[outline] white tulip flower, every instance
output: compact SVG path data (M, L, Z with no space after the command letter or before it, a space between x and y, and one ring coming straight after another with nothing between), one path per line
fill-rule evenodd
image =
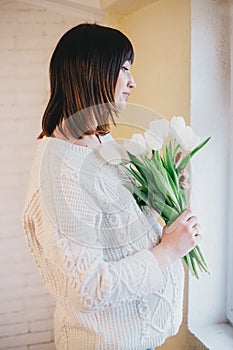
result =
M169 122L164 118L160 119L159 119L152 121L149 125L149 129L144 133L146 143L151 149L155 150L159 150L163 146L164 140L168 137L169 131Z
M108 163L112 165L119 165L122 163L128 163L130 160L127 153L125 149L122 145L118 143L114 140L115 141L108 141L103 143L98 147L98 151L101 157Z
M200 142L200 138L194 134L194 133L191 127L186 125L183 117L179 116L173 116L170 123L170 133L185 150L189 151L196 147L199 143Z
M141 134L137 133L138 134L134 133L133 135L132 133L131 139L127 140L124 141L124 146L127 151L137 157L143 155L147 155L149 151L144 138Z

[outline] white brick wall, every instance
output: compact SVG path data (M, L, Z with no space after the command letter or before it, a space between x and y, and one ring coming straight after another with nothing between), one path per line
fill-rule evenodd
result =
M84 20L96 20L90 15L83 16L76 11L72 17L61 13L55 8L46 9L19 1L0 1L0 160L1 164L0 185L0 341L0 349L23 350L54 350L53 337L53 317L54 303L42 283L36 267L28 251L24 238L21 223L21 217L32 158L36 144L36 138L40 131L41 116L48 100L48 69L49 59L53 49L61 35L68 29Z

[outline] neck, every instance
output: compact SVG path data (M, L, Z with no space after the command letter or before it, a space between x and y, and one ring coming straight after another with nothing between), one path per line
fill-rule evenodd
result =
M76 144L79 146L94 148L98 146L101 142L98 135L95 134L91 135L87 135L83 134L81 139L77 139L70 137L66 137L56 128L53 133L53 137L61 139L71 143Z

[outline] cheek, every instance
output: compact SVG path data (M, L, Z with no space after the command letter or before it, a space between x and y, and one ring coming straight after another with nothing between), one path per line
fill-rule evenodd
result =
M115 89L115 96L119 96L121 93L123 85L123 78L121 72L120 72L118 77Z

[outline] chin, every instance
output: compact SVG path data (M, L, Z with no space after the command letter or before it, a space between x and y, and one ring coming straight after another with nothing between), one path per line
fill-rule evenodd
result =
M124 101L120 101L122 102L115 102L116 108L120 111L124 110L126 107L126 102Z

